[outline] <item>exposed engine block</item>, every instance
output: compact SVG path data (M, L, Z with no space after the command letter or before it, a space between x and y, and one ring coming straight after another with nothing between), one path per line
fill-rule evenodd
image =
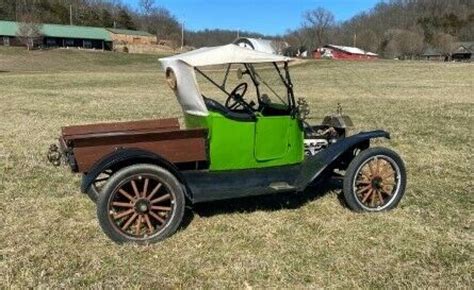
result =
M323 149L324 149L328 147L329 143L326 139L305 139L304 142L304 150L305 156L312 156L316 154Z

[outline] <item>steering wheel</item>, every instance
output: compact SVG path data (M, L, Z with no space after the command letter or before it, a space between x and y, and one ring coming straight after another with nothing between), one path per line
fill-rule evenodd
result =
M242 107L246 109L248 109L249 105L244 101L244 96L247 90L248 86L248 84L244 82L236 86L231 92L225 103L225 105L228 109L233 110Z

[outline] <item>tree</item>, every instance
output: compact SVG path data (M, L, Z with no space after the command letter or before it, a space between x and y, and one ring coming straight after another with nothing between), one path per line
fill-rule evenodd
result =
M131 17L127 11L123 8L121 8L118 14L117 25L119 28L128 29L132 29L132 30L136 29L135 23L133 21Z
M38 41L42 36L41 29L41 25L33 15L28 13L23 15L19 24L18 29L16 33L17 37L22 43L26 45L28 50L31 50L34 46L36 41Z
M17 5L15 1L6 1L2 0L1 2L0 0L0 19L5 20L15 20L16 6Z
M380 44L380 40L377 36L374 31L370 29L367 29L362 31L358 34L356 34L356 46L361 48L367 51L374 52L378 51L379 46Z
M314 10L307 11L304 15L305 26L308 37L311 37L310 44L315 48L322 45L327 44L328 40L328 32L331 27L335 25L335 19L333 14L329 11L320 7Z
M387 44L385 48L385 55L391 57L399 57L403 59L412 58L417 55L421 54L424 48L424 40L422 35L416 32L411 31L407 30L397 29L387 30L386 37L385 35Z
M110 27L109 28L114 26L114 21L113 17L109 11L107 9L103 8L101 10L100 16L102 24L102 26L106 27Z
M307 45L307 40L301 28L297 30L287 32L285 38L286 42L292 47L298 49L299 47Z
M156 33L156 28L155 28L153 23L151 17L154 13L156 11L155 2L154 0L140 0L139 3L141 15L141 29L149 31L154 31L151 33Z
M156 8L150 13L149 17L151 25L148 29L149 32L156 34L158 39L162 39L171 40L177 43L180 38L181 26L177 19L166 9L162 8Z
M452 52L455 47L455 43L456 39L452 35L445 33L437 33L433 38L433 46L439 50L446 58L450 57Z
M69 24L70 18L69 12L69 7L68 7L63 3L57 2L53 2L50 7L50 18L48 19L43 19L44 22L56 23L65 24Z
M139 3L139 5L141 9L141 13L145 15L148 15L152 13L155 8L155 1L153 0L140 0Z

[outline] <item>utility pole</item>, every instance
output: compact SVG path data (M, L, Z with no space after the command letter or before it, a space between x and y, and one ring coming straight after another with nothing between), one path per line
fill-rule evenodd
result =
M70 25L73 25L73 16L72 3L70 6L70 12L69 10L70 14Z
M237 38L240 38L240 29L238 29L237 32Z
M181 50L183 50L184 46L184 22L183 20L181 27Z

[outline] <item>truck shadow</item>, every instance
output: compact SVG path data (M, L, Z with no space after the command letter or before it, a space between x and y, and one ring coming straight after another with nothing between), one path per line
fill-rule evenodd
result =
M331 191L337 190L338 191L342 189L342 180L330 179L328 181L317 183L309 187L304 191L300 193L291 192L274 194L261 196L255 196L229 200L217 201L193 205L192 212L188 213L190 220L187 222L190 223L194 215L197 215L201 217L209 217L222 214L237 213L245 213L257 211L275 211L285 209L297 209L309 202L319 199ZM343 201L339 198L341 202Z

